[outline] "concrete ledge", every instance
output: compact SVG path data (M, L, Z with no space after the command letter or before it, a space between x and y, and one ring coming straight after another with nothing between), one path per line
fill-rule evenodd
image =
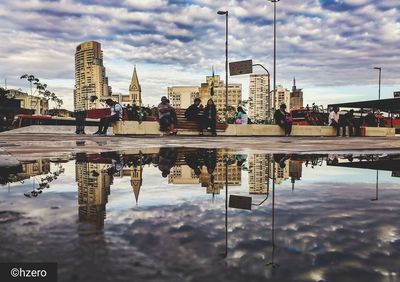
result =
M251 124L244 125L242 124L229 124L226 130L218 132L218 136L283 136L284 132L282 128L277 125ZM159 131L159 123L152 121L145 121L140 124L136 121L118 121L114 126L114 135L152 135L161 136L166 133ZM336 136L336 130L330 126L303 126L295 125L292 129L292 136ZM371 137L391 137L395 136L395 128L380 128L368 127L366 130L366 136ZM197 136L199 132L186 130L179 130L177 135L188 136Z

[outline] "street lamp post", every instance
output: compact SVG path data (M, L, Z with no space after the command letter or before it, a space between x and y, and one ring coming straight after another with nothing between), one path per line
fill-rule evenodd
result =
M226 76L225 81L225 97L226 101L225 105L226 109L226 119L228 116L228 11L218 11L217 14L220 15L225 15L226 21L225 40L225 72Z
M268 0L273 3L274 3L274 58L273 67L274 79L273 98L274 108L275 110L276 88L276 2L278 2L281 0Z
M381 87L381 67L375 67L373 68L379 71L379 87L378 94L378 98L380 101Z
M270 88L270 74L269 72L263 65L259 64L253 64L253 66L259 66L263 68L267 73L268 77L268 87L267 91L268 97L268 108L267 112L268 120L272 119L271 118L271 105Z

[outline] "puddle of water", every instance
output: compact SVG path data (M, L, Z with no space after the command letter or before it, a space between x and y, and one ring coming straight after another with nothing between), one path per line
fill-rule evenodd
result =
M181 148L145 149L141 153L111 152L96 154L77 154L74 159L56 160L42 159L32 162L23 162L15 168L8 168L0 173L0 218L1 262L14 261L58 262L60 281L125 281L135 277L133 281L241 281L245 279L253 281L397 281L400 274L400 225L397 218L400 205L400 155L344 155L326 154L310 155L288 154L233 154L228 150Z

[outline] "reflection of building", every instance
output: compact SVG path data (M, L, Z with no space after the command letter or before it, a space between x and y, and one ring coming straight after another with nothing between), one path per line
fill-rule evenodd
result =
M249 110L248 108L249 117L254 121L259 121L267 119L267 112L269 100L269 95L268 91L269 87L268 85L269 79L267 74L257 74L253 75L250 75L249 94Z
M103 165L90 163L76 163L76 178L78 185L79 220L94 222L99 226L103 226L106 213L106 204L108 200L108 196L110 193L111 178L103 168L102 170Z
M124 176L130 176L131 180L130 181L131 185L135 198L136 204L138 203L141 186L143 182L143 167L141 166L135 166L131 167L128 167L123 169L122 174Z
M278 184L280 184L285 180L289 178L289 160L287 160L283 163L285 164L284 168L280 167L280 165L276 163L275 166L275 171L273 171L273 166L271 165L270 167L271 175L273 175L275 179L275 183Z
M294 188L294 184L296 180L300 180L300 179L302 175L302 161L298 161L290 160L289 163L289 175L291 179L292 186L292 190Z
M21 163L22 169L22 171L18 172L14 178L13 177L13 182L20 181L25 179L29 179L29 178L34 176L47 174L50 173L50 161L48 160L38 159L38 160L31 162Z
M206 105L208 99L212 98L216 106L219 116L225 116L225 110L224 112L226 102L225 87L224 81L221 81L219 75L214 76L206 76L206 83L201 83L200 92L200 96L203 105ZM242 97L242 84L228 84L228 106L237 107L241 103ZM213 89L213 96L211 96L211 89Z
M269 177L270 165L269 156L264 154L254 154L249 156L248 164L249 170L248 168L249 180L249 194L264 194L268 193L269 187Z
M43 115L47 113L48 107L48 101L44 98L36 96L29 95L26 93L18 90L10 89L9 88L9 92L8 96L13 97L18 100L21 101L20 106L21 108L35 110L34 114L41 115Z
M199 178L200 177L195 174L193 169L192 169L187 165L175 165L171 170L169 177L168 182L174 184L195 184L199 183Z
M140 105L142 104L141 91L141 87L138 78L136 69L135 65L134 70L132 75L131 82L129 88L129 95L117 94L113 94L109 97L124 106L131 105Z
M291 107L290 102L290 91L286 89L281 85L278 85L276 90L275 101L275 108L278 109L279 109L280 105L284 103L284 105L285 103L288 111Z
M173 87L168 87L168 98L170 101L171 105L175 108L187 108L192 104L194 103L194 99L198 97L199 97L199 87L193 86L171 86Z
M79 111L89 109L104 108L100 102L103 97L109 97L111 93L108 84L108 79L106 76L106 71L103 62L103 52L101 49L101 44L94 41L89 41L81 44L76 47L75 60L75 78L74 101L74 107L75 111Z
M293 85L292 90L290 94L290 109L295 109L302 108L303 106L303 94L302 89L300 89L296 88L296 81L294 77L293 81Z

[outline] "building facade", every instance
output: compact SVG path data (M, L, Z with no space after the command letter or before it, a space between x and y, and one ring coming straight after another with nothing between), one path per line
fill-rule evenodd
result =
M296 81L294 77L293 81L292 92L291 90L290 97L290 109L298 109L303 107L303 94L302 89L300 89L296 88Z
M270 100L269 89L269 75L265 74L257 74L253 75L250 75L249 92L249 103L248 114L253 122L263 121L267 119Z
M34 110L34 114L39 115L46 115L49 108L48 106L48 102L49 101L44 98L36 96L30 95L26 93L19 90L9 89L9 91L8 96L13 97L18 100L21 101L20 104L21 108Z
M102 102L100 101L110 97L111 93L110 88L108 85L108 79L105 68L103 64L103 52L101 49L101 44L94 41L89 41L81 44L76 47L75 60L75 78L74 101L74 110L78 111L90 109L103 108Z
M285 109L289 110L291 108L290 99L290 91L286 89L281 85L278 85L276 90L275 101L275 109L279 109L279 108L281 104L285 104L287 108Z
M168 90L168 99L170 100L170 104L175 108L188 108L194 101L194 99L199 97L199 87L195 86L171 86L173 87L168 87L167 92Z
M219 75L215 75L206 77L206 82L201 84L200 91L200 96L203 105L206 105L208 99L212 98L216 106L218 114L220 118L225 116L226 95L225 94L225 83L221 80ZM228 84L228 107L236 108L242 101L242 84Z

